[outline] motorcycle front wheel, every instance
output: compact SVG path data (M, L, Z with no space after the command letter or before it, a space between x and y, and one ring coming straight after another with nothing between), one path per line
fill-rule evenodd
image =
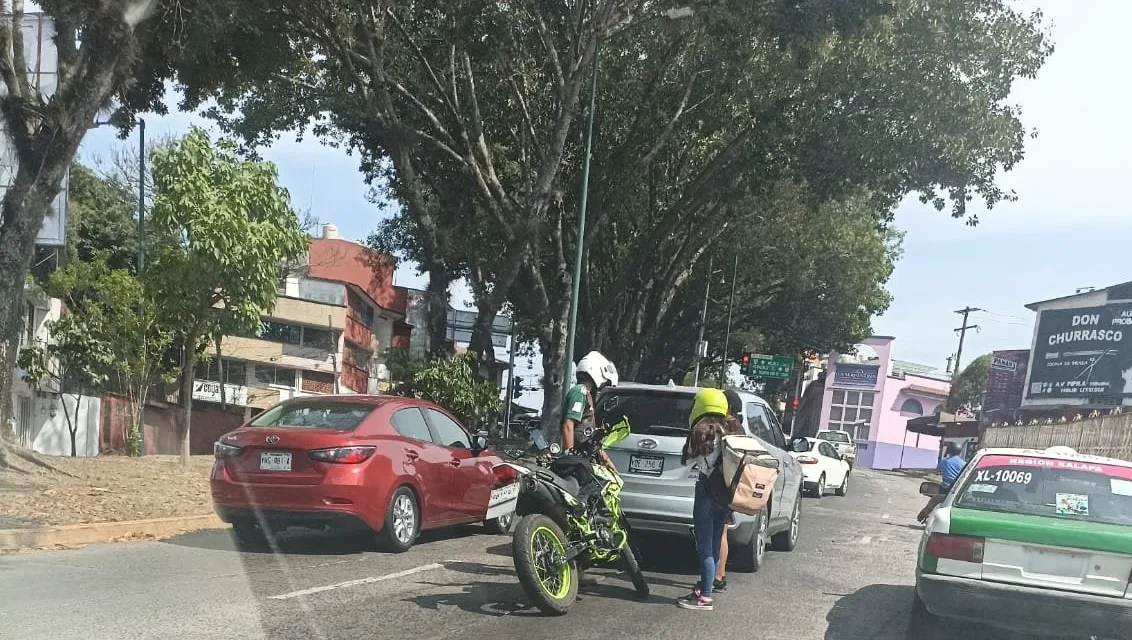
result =
M541 514L532 514L521 519L515 529L513 541L513 560L520 583L537 608L548 615L562 615L568 612L577 598L579 577L574 561L563 563L557 560L565 553L567 537L558 525L548 516Z
M650 589L644 575L639 566L638 560L631 545L627 544L622 551L622 563L634 586L636 594L639 598L648 598Z

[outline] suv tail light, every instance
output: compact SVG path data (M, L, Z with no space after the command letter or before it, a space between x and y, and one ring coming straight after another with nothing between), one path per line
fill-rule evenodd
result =
M815 457L802 455L796 458L800 464L817 464L819 460Z
M342 447L325 449L311 450L306 453L311 459L323 462L345 464L357 464L365 461L372 457L376 450L375 446L354 446L350 447Z
M937 558L979 563L983 561L985 538L978 537L933 533L928 540L925 551L929 555Z
M214 443L214 455L217 459L240 456L243 448L230 445L218 441Z

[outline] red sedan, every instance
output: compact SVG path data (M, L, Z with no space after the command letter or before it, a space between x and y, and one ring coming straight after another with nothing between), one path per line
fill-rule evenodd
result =
M215 445L215 461L211 477L211 491L215 510L242 542L261 542L265 534L291 526L366 530L375 532L382 547L396 553L410 548L421 530L485 520L489 499L497 482L492 467L502 461L488 449L482 436L471 436L450 414L428 401L388 396L322 396L291 399L271 408L243 426L223 436ZM510 514L486 523L496 533L508 529Z

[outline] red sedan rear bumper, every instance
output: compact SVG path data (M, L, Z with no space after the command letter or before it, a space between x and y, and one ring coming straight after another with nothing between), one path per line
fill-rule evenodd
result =
M320 483L315 485L238 482L222 464L214 464L210 484L214 508L218 516L227 523L244 519L267 520L279 526L300 526L348 528L368 528L376 532L384 526L387 498L382 490L361 484L362 475L344 467L341 471L333 469L325 475Z

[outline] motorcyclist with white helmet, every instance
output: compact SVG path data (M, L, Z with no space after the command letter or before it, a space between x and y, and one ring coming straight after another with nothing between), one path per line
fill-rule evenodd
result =
M594 427L594 397L599 389L607 385L615 386L618 382L618 373L614 364L597 351L591 351L578 362L576 369L577 384L570 387L565 393L563 406L562 435L563 448L569 451L586 439L586 427ZM599 453L603 465L616 472L616 467L604 450Z

